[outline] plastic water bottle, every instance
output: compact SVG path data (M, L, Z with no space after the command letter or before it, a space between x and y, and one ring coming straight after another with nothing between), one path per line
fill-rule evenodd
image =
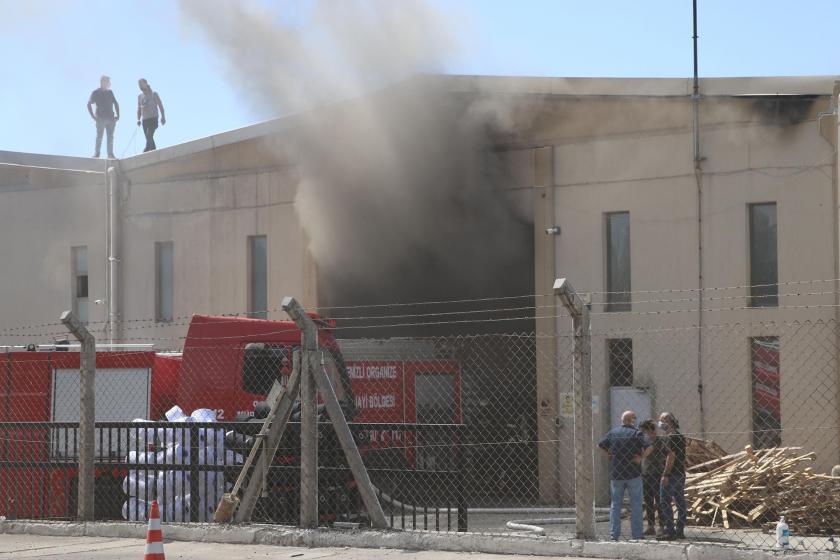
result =
M785 521L785 517L781 516L776 528L777 547L784 549L788 549L789 547L790 532L788 524Z

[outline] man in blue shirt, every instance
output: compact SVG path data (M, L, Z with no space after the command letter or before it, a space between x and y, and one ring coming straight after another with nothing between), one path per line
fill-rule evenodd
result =
M622 426L610 430L597 445L608 455L610 462L611 496L611 507L610 511L611 533L613 540L618 540L621 533L621 507L625 491L629 492L631 516L631 534L633 539L643 539L643 483L641 475L641 460L652 451L651 445L643 433L636 428L636 412L629 410L623 413L621 418Z

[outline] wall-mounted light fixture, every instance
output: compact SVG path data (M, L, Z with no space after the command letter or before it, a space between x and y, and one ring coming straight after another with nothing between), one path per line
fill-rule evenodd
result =
M545 229L546 236L547 235L559 235L561 234L561 230L560 226L552 226L554 227L549 227Z

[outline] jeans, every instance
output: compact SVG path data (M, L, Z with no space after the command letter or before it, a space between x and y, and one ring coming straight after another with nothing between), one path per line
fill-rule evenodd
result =
M144 152L155 150L156 146L154 140L154 135L155 131L158 127L158 118L156 117L146 119L142 120L142 125L146 141Z
M630 500L631 522L631 535L633 539L639 539L643 538L643 484L641 476L633 479L621 480L611 480L610 484L611 490L611 506L610 513L611 533L612 539L619 539L621 532L621 508L624 496L625 489L628 491Z
M114 119L104 118L96 118L96 140L94 157L99 157L102 142L103 132L107 132L107 148L108 158L116 159L113 153L113 140L116 121Z
M674 535L678 532L682 532L686 524L686 506L684 494L685 484L685 475L675 476L668 476L668 484L661 483L660 488L660 500L661 516L664 521L667 534ZM675 531L674 518L674 514L671 501L675 502L677 510L677 522Z
M661 510L660 503L660 473L655 473L652 475L643 475L644 495L644 505L645 515L648 526L652 528L656 525L656 513ZM659 518L659 526L664 527L662 515L660 513Z

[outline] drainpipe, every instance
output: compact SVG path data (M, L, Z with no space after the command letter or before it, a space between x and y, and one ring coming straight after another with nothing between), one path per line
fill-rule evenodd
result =
M121 328L119 302L121 296L119 288L119 265L120 261L119 254L120 241L119 198L119 182L116 167L108 167L106 183L108 191L108 244L107 248L108 260L108 297L107 299L109 344L121 341Z
M840 279L840 242L840 82L834 82L831 107L833 111L835 129L834 142L834 162L832 176L832 185L834 233L834 292L835 316L836 346L840 349L840 332L837 332L837 325L840 325ZM837 393L838 402L840 402L840 361L838 361L837 372L837 382L838 386ZM838 461L840 464L840 450L838 450ZM838 416L838 426L840 426L840 416ZM838 415L840 415L840 407L838 407Z
M705 439L706 435L703 376L704 302L703 231L703 199L702 186L703 182L700 149L699 126L699 104L700 100L698 62L697 5L697 0L693 0L693 75L692 112L693 160L697 191L698 259L698 349L697 356L699 417L699 425L701 437Z

